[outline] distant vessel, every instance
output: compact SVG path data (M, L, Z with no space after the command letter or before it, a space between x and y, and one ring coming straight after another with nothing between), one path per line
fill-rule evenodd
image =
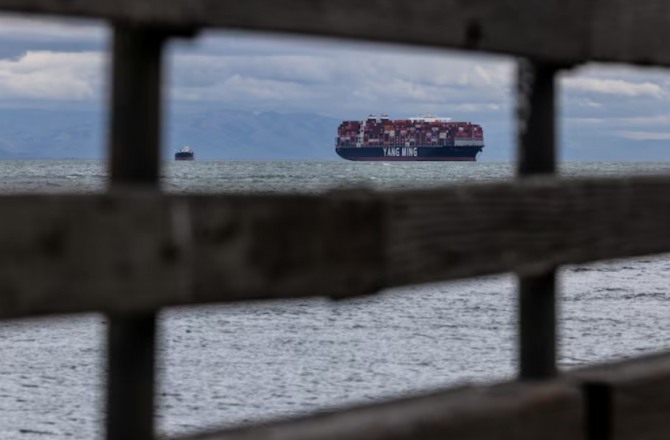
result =
M483 131L482 126L468 122L454 122L449 119L428 115L399 120L390 120L387 114L378 118L371 114L365 121L343 121L339 127L336 142L336 153L344 159L359 161L475 161L477 155L484 147Z
M175 153L175 160L182 161L190 161L194 160L195 156L193 150L191 150L189 146L185 146L179 150Z

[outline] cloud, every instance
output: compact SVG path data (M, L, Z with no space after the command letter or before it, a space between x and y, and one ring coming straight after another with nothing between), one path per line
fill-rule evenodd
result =
M237 31L207 31L198 39L172 41L167 52L167 87L172 111L234 110L315 113L342 118L361 118L370 113L387 113L392 117L404 117L425 113L480 122L497 137L491 143L513 139L515 62L512 58L472 55L458 52L362 42L358 43ZM57 108L69 106L101 109L107 86L107 57L102 49L110 30L95 22L12 18L0 17L0 106L7 108L22 106ZM586 148L598 139L629 145L634 141L669 140L666 128L670 125L670 75L661 70L614 66L589 65L560 74L559 105L562 127L571 147Z
M626 139L641 141L670 141L670 132L659 132L637 131L620 131L615 134Z
M657 69L599 65L590 65L583 68L562 74L561 84L565 85L560 101L560 106L564 136L568 136L572 139L603 139L604 143L619 140L632 141L661 140L662 136L654 133L665 133L670 122L670 115L667 108L670 103L670 78L665 71Z
M21 16L4 15L0 17L0 38L4 41L12 41L55 42L57 41L76 42L96 40L101 41L107 37L109 32L108 27L93 21L85 20L56 18L58 19L33 18L29 18Z
M173 105L194 106L198 105L251 110L294 111L353 117L382 112L400 117L427 112L459 118L459 114L497 113L506 110L513 69L513 60L497 57L484 57L427 49L402 47L382 44L341 42L317 38L304 38L235 31L208 31L200 38L191 41L176 40L170 44L169 90ZM85 52L76 52L76 44L92 40L101 41L108 37L109 29L96 23L57 19L30 19L18 17L0 17L0 39L7 41L30 41L42 49L51 41L58 50L32 50L16 52L27 44L22 43L13 50L6 50L0 59L0 95L4 106L11 105L7 100L98 102L104 94L105 78L103 61L106 57L90 46L83 46Z
M513 120L515 65L512 59L367 43L357 44L318 39L305 39L233 32L216 32L190 42L179 41L170 45L168 60L169 95L173 107L241 109L251 111L305 112L352 118L384 112L395 118L424 113L496 123ZM657 116L665 113L670 95L670 81L663 72L619 67L588 66L561 75L561 113L569 124L614 131L636 131L634 126L658 126L669 121ZM5 106L22 101L77 102L98 104L105 91L105 55L98 51L43 51L28 51L20 57L0 59L0 96ZM37 39L53 37L64 39L83 40L106 31L99 25L76 26L67 21L18 21L14 23L0 20L0 24L12 23L13 31L1 30L0 36L8 35L27 24L23 37Z
M445 112L455 110L471 112L496 112L503 108L509 92L513 65L509 61L473 59L466 57L450 57L424 53L379 53L350 50L332 50L319 53L262 55L253 53L245 55L225 56L206 54L176 54L171 64L173 97L178 100L227 103L237 106L276 110L288 109L321 113L328 112L337 114L357 112L362 115L372 112L394 113L401 117L418 112Z
M563 81L563 85L569 90L584 92L631 97L650 97L659 99L664 98L666 94L660 85L649 82L632 82L619 79L611 79L580 77L574 77L572 78L567 78Z
M661 108L666 107L670 98L670 79L665 71L651 68L639 68L624 66L615 66L596 64L590 64L578 69L564 72L560 76L564 92L565 103L572 107L572 111L591 117L602 117L616 119L636 117L649 117L655 115Z
M249 53L244 55L225 56L178 51L171 52L168 72L170 93L174 104L186 103L252 110L294 111L359 116L374 112L392 113L399 117L428 112L455 117L451 112L500 112L508 98L513 64L509 61L460 56L446 56L432 52L397 52L386 49L375 52L330 47L330 50L268 54ZM30 51L17 58L0 59L0 98L14 100L26 99L36 101L96 101L105 93L105 54L94 51L78 52Z
M27 53L18 59L0 60L0 98L19 100L23 99L53 101L53 100L70 101L92 100L98 98L101 94L103 55L99 53L80 52L76 53L61 53L45 51L36 51Z

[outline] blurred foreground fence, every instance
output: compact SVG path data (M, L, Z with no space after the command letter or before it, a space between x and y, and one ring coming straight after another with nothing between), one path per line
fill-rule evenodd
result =
M96 18L110 21L114 27L110 143L110 190L106 195L64 196L12 196L0 198L0 318L95 311L109 314L106 438L110 440L154 439L154 355L156 311L172 305L318 296L340 298L375 293L381 288L512 271L519 274L519 380L501 385L468 387L299 419L204 434L190 439L317 439L650 439L670 438L670 356L661 354L559 375L556 368L555 269L560 265L670 251L670 177L564 180L552 176L555 170L555 76L559 69L592 60L661 65L669 65L670 2L645 0L633 3L616 1L371 0L367 2L311 0L166 0L159 2L148 0L0 0L0 10ZM467 49L521 56L517 77L518 141L518 182L399 192L335 192L321 196L170 196L159 193L162 48L169 37L193 35L197 29L210 26L288 32Z

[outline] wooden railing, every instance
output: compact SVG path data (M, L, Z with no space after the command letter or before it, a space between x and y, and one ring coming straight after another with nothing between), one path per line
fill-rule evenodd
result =
M670 355L660 355L558 375L556 365L555 269L560 265L670 251L670 177L564 180L555 178L555 75L561 68L591 60L668 65L670 53L666 48L670 3L647 0L630 3L615 1L371 0L366 2L311 0L162 0L0 0L0 10L88 17L111 21L114 26L110 145L110 192L104 195L3 197L0 201L0 318L15 318L46 314L98 311L109 315L107 402L107 439L112 440L154 439L154 356L156 311L174 305L317 296L340 298L373 293L381 288L511 271L519 274L519 381L499 385L471 387L298 419L207 434L190 439L477 439L664 439L670 437ZM158 189L160 147L161 57L165 40L175 36L188 36L206 26L289 32L487 51L526 57L519 63L517 89L519 139L518 182L389 193L369 191L334 192L321 196L167 196Z
M542 177L513 183L473 185L399 192L334 192L320 196L306 195L254 195L171 196L152 191L121 190L102 195L18 196L4 198L0 207L0 256L6 268L0 273L0 285L4 286L0 318L10 318L40 314L98 311L121 313L144 312L173 305L319 296L342 298L373 293L383 288L507 272L537 275L559 265L662 252L670 248L670 234L659 233L670 223L670 177L638 177L626 179L592 179L564 181ZM29 275L39 272L39 280Z

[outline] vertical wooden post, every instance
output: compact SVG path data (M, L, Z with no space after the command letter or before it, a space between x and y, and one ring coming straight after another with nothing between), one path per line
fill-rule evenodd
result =
M517 173L518 177L555 173L556 167L555 140L555 90L554 83L557 70L556 66L535 61L520 60L518 70L518 93L517 97L518 115L518 144ZM519 378L524 380L531 379L545 379L556 375L557 334L556 329L556 271L552 270L542 275L519 277Z
M141 184L158 187L160 155L161 90L162 52L165 34L159 30L122 25L116 25L114 30L113 53L111 132L111 165L110 174L112 187L130 184Z
M161 97L161 65L164 34L157 30L118 24L114 28L113 46L112 89L110 187L141 184L145 186L159 188ZM107 429L107 440L151 440L154 436L154 403L155 335L156 317L154 312L139 316L110 318L108 338Z
M155 330L156 322L155 313L142 316L124 317L111 317L109 324L108 339L107 408L106 421L107 440L135 440L146 439L150 440L154 438L154 408Z

